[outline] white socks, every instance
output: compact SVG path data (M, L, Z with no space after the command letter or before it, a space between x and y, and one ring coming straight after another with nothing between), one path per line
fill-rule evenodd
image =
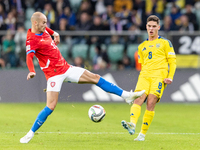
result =
M129 97L131 95L129 94L130 92L123 90L121 97L125 99Z

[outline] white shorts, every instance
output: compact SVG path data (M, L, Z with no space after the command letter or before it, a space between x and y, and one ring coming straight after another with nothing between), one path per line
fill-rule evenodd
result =
M83 73L86 69L79 67L74 66L70 66L68 70L63 74L54 76L48 79L47 84L47 91L51 91L60 92L62 84L65 80L65 82L74 83L78 83L79 79Z

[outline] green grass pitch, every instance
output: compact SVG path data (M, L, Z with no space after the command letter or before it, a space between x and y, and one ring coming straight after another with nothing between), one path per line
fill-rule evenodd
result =
M165 103L159 102L156 107L154 119L146 136L146 140L143 142L139 142L133 141L139 133L141 126L142 118L145 108L144 104L142 108L142 112L137 125L136 134L131 136L121 125L121 120L125 120L129 121L129 117L130 105L123 103L58 103L58 104L55 110L48 118L44 124L36 133L33 139L27 144L23 144L19 143L19 139L29 131L38 114L46 104L42 103L0 103L0 150L200 150L200 104L194 103L190 104L170 103ZM93 123L88 117L88 109L94 104L100 104L106 109L106 117L101 123Z

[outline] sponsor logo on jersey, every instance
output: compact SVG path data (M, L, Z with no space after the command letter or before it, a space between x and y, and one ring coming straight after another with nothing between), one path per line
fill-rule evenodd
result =
M51 87L54 87L56 83L54 82L52 82L50 83Z
M146 50L145 46L142 51Z
M155 47L152 45L148 46L151 47Z
M130 116L134 116L133 112L132 114L131 112Z
M161 90L156 90L156 92L161 93Z

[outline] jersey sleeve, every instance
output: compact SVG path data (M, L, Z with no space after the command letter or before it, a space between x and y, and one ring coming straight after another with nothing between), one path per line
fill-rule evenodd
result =
M176 70L176 56L174 50L174 49L171 42L167 40L165 46L165 50L167 58L169 65L169 71L168 78L172 79L172 81Z
M165 50L167 59L170 58L176 58L176 56L174 50L174 49L171 42L168 40L166 40L165 45Z
M27 40L26 43L26 60L27 66L30 72L35 72L33 61L33 58L37 48L37 43L35 41L31 40Z
M37 48L37 43L31 40L27 40L26 43L26 54L28 55L30 53L35 53Z
M33 61L34 53L31 53L26 56L26 60L27 66L30 72L35 72Z
M142 53L141 46L140 44L138 47L138 62L142 64L143 64L143 59L142 55L141 51Z
M47 27L46 26L46 31L51 35L53 35L54 31L51 29Z
M169 58L168 60L169 64L170 68L169 66L169 71L168 78L172 79L172 81L176 70L176 59L174 58Z

